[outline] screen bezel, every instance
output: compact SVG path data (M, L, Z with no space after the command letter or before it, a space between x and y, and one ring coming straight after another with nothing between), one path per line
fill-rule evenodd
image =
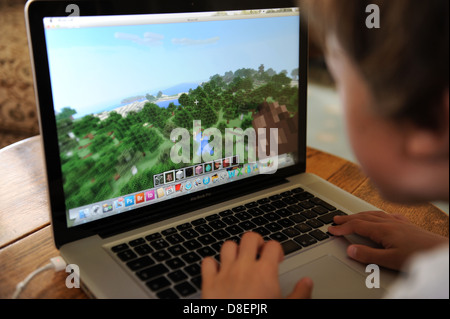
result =
M68 1L40 1L36 0L28 3L26 7L26 16L37 100L40 128L45 157L45 165L49 196L49 204L56 248L60 247L66 243L97 234L106 236L136 227L141 227L167 218L171 218L206 206L210 204L232 199L254 190L256 185L272 186L283 182L286 177L305 172L306 168L306 108L307 86L307 32L304 14L301 18L300 30L299 67L301 71L299 77L299 131L297 163L293 166L280 169L274 175L260 175L214 187L214 191L205 190L139 208L74 227L67 228L66 213L55 116L54 112L43 21L43 17L65 17ZM88 1L82 0L69 2L79 6L81 15L117 15L222 11L295 7L299 4L294 0L262 0L228 1L220 2L211 0L195 1L150 1L130 0L126 1L114 0L102 0ZM192 197L200 196L206 193L215 193L203 201L191 201Z

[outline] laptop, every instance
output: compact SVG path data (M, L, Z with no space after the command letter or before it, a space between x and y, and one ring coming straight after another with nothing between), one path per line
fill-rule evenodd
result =
M227 240L239 241L242 235L250 230L259 233L267 240L278 240L287 256L280 266L281 290L286 296L301 277L310 276L315 282L313 298L381 298L395 277L394 273L381 268L379 289L367 284L366 266L351 260L345 255L349 242L365 242L358 237L335 238L326 232L334 216L377 209L314 175L306 173L307 23L295 1L283 0L199 1L158 0L152 1L34 1L27 2L25 10L48 185L49 203L55 245L67 263L79 266L82 289L92 298L201 298L201 260L210 255L220 262L220 247Z

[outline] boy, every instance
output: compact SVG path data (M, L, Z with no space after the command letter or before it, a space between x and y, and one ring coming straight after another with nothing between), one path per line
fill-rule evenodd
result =
M363 169L386 199L402 203L412 203L449 200L449 83L448 79L449 59L449 0L420 1L400 0L305 0L304 4L317 38L324 48L328 66L336 82L344 107L350 142ZM449 298L449 256L448 239L425 231L413 225L402 217L378 212L367 212L355 215L335 217L336 226L329 228L329 232L337 236L355 233L369 238L382 245L385 249L376 249L358 245L349 245L347 252L349 257L364 263L371 263L397 270L406 269L410 276L407 281L398 283L386 298ZM227 242L222 246L220 268L213 258L206 258L202 263L203 298L281 298L277 267L284 255L278 242L264 242L259 234L249 233L243 236L239 248L234 242ZM303 278L297 284L289 298L309 298L314 285L309 278ZM366 25L368 4L376 4L380 9L380 29L369 29Z

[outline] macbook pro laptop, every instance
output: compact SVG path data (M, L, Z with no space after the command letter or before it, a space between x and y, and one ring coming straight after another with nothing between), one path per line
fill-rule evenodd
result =
M287 256L280 266L280 280L283 294L288 294L300 277L309 276L315 281L313 298L380 298L386 291L395 275L382 269L379 289L366 286L366 266L350 260L346 255L346 247L358 238L335 238L326 231L335 216L377 209L317 177L306 172L307 26L296 1L282 0L201 1L155 0L42 1L34 0L27 3L25 11L34 76L48 184L49 204L55 244L66 261L79 267L82 287L89 296L96 298L199 298L201 294L201 260L210 255L220 262L220 247L227 240L239 241L244 232L253 231L259 233L267 240L278 240Z

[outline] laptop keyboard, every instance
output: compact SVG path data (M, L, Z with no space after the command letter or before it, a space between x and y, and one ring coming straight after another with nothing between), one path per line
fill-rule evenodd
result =
M333 223L333 216L346 214L319 198L300 188L297 188L239 206L186 223L122 243L111 248L112 252L159 298L165 299L186 298L201 290L201 260L208 256L212 256L220 263L220 248L225 241L232 240L239 244L241 236L245 233L251 231L258 233L263 236L266 241L273 240L280 242L285 254L289 255L307 247L329 239L331 235L319 229L323 226Z

